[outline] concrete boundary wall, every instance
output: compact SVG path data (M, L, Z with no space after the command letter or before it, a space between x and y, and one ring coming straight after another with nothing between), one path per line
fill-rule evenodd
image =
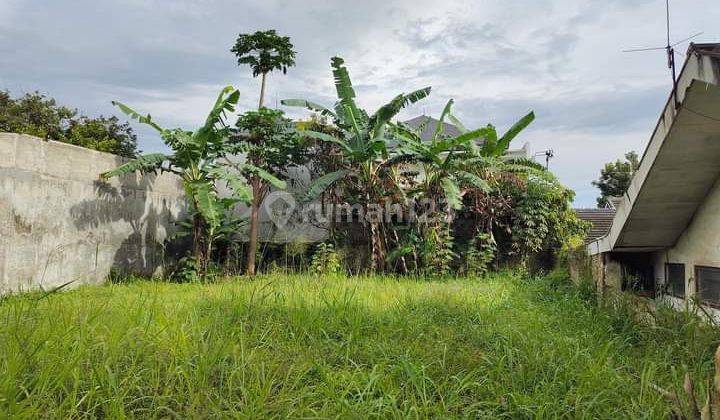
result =
M140 177L134 174L104 182L99 181L99 174L123 163L122 157L26 135L0 133L0 293L42 288L46 290L70 281L74 285L103 282L112 269L149 275L158 274L169 257L163 247L165 240L173 231L175 221L186 213L186 203L180 179L170 174Z

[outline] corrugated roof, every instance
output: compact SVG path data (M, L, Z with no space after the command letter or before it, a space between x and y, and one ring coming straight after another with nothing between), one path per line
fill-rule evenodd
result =
M579 218L591 224L591 228L585 239L585 243L589 243L592 242L608 233L612 225L613 219L615 215L615 208L579 208L574 210Z

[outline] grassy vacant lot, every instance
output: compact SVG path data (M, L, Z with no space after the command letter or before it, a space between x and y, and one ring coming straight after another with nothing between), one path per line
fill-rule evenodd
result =
M672 389L688 368L698 378L710 372L716 334L685 323L667 329L640 327L620 313L601 312L583 301L577 293L545 279L520 279L508 273L483 279L435 281L382 278L316 278L308 276L270 276L211 285L139 282L130 284L83 288L39 299L38 295L7 298L0 305L0 413L33 417L129 416L134 417L329 417L473 417L480 416L505 417L663 417L669 406L650 388L650 382Z

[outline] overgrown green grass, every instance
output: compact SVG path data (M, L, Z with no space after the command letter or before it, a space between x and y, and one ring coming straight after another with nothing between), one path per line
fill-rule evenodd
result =
M35 295L8 298L0 304L0 412L13 416L40 417L128 416L133 417L531 417L664 417L669 411L666 403L649 385L653 383L673 390L687 368L699 379L711 372L711 356L718 339L716 332L690 322L677 323L674 329L644 327L624 318L623 313L602 311L586 303L576 292L549 279L528 280L501 273L484 279L435 281L383 278L315 278L308 276L267 276L212 285L143 282L82 288L40 299Z

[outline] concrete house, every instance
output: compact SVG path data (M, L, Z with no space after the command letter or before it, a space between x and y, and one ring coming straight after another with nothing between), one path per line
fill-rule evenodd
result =
M683 67L678 77L675 93L671 92L627 192L619 201L609 232L586 245L592 262L593 279L599 289L631 290L649 297L663 296L678 304L692 298L704 306L720 309L720 44L691 44Z

